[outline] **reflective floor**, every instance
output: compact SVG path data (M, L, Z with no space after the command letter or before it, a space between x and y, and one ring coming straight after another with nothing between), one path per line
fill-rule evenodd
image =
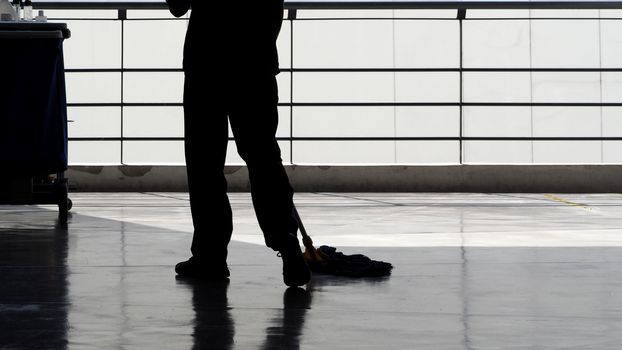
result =
M67 228L57 227L55 207L0 206L0 349L475 349L622 349L622 194L569 195L519 194L296 194L296 204L315 243L333 245L345 253L361 253L395 264L393 276L381 279L353 279L316 275L305 288L288 289L282 284L280 259L263 245L248 194L232 194L236 228L230 250L231 282L201 283L175 278L173 264L188 257L191 229L187 193L100 194L73 194L74 208Z

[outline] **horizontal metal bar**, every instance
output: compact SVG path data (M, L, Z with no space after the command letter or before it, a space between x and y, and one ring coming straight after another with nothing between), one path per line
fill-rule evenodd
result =
M460 106L460 102L415 102L411 103L377 102L337 102L333 103L315 102L310 102L306 103L291 103L286 105L294 107L389 107L412 106Z
M462 103L463 106L471 106L494 107L618 107L622 106L622 103L569 103L557 102L535 103L511 103L501 102L497 103L477 102L471 103Z
M294 137L291 141L622 141L622 137L461 137L463 138L457 137Z
M310 72L317 73L343 73L366 72L385 72L389 73L398 72L460 72L461 68L292 68L280 68L281 72L286 73L306 73ZM622 72L622 68L495 68L492 67L488 68L463 68L462 72ZM183 72L183 68L76 68L65 70L66 73L119 73L123 72L134 73L134 72L143 73L178 72Z
M349 103L345 102L331 103L326 103L318 102L316 103L299 103L283 104L286 105L290 105L294 107L380 107L398 107L421 106L471 106L494 107L618 107L622 106L622 103L564 103L560 102L540 103L487 102L471 102L467 103L451 102L414 102L394 103L390 102L384 103L374 103L376 102L364 103L353 102Z
M369 137L276 137L278 141L377 141L622 141L622 137L461 137ZM148 142L157 141L183 141L184 137L73 137L68 139L70 141L134 141ZM235 140L232 136L228 140Z
M285 138L285 140L298 141L622 141L622 137L461 137L463 138L457 137L294 137L292 138Z
M377 107L387 106L385 107L406 106L459 106L460 102L443 102L439 103L435 102L407 103L395 103L391 102L383 103L359 103L357 102L331 103L316 102L318 103L279 103L278 106L287 107L323 107L321 106L330 107L362 107L366 106ZM183 103L67 103L67 107L179 107L183 106Z
M544 21L593 21L597 20L616 21L622 21L622 17L474 17L470 18L466 17L462 21ZM314 18L296 18L295 21L456 21L455 17L402 17L398 18L392 17L336 17L324 18L320 17ZM49 20L58 21L119 21L119 18L78 18L50 17ZM188 21L187 17L176 18L172 17L152 18L138 18L127 18L123 21Z
M67 107L179 107L183 106L183 103L178 103L67 103Z
M571 1L567 0L559 1L548 0L544 1L533 0L519 1L473 1L469 0L461 1L395 1L285 1L285 9L609 9L622 8L622 1L591 1L587 0ZM34 4L37 9L167 9L165 1L143 2L120 1L114 2L59 1L39 1Z
M542 1L535 0L519 1L472 1L468 0L462 1L403 1L324 1L320 2L314 1L285 1L285 8L306 9L416 9L589 9L618 8L622 8L622 2L618 1Z
M183 68L73 68L71 69L65 69L65 73L105 73L138 72L158 73L159 72L183 72Z
M99 9L103 10L132 9L167 9L167 5L164 1L158 2L159 1L149 2L116 1L106 2L99 2L77 1L66 0L64 1L36 1L33 5L35 9Z
M155 141L182 141L185 139L182 137L69 137L67 141L77 141L82 142L91 141L150 141L148 142Z
M538 103L486 102L460 103L458 102L412 102L396 103L388 102L384 103L368 102L342 102L336 103L311 102L307 103L279 103L278 106L283 107L400 107L423 106L437 107L444 106L468 106L491 107L622 107L622 103L560 103L556 102L546 103ZM182 107L184 103L68 103L67 107Z
M327 72L331 73L336 72L342 72L346 73L355 72L432 72L519 72L622 72L622 68L505 68L499 68L489 67L483 68L473 67L471 68L388 68L305 68L281 69L282 72Z

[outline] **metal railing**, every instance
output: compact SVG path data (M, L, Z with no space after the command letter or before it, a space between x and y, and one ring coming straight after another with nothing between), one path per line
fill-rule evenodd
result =
M290 136L277 138L290 144L290 162L295 163L293 151L295 142L303 141L454 141L459 143L459 155L457 163L464 164L463 144L469 141L616 141L622 141L622 136L578 137L565 136L557 137L513 137L509 136L487 137L465 136L463 128L463 108L471 107L622 107L622 103L564 102L464 102L464 74L474 72L521 72L525 73L546 72L622 72L622 68L480 68L464 67L463 52L463 22L473 20L566 20L570 18L467 18L468 9L622 9L622 1L412 1L286 1L285 6L288 11L287 21L291 29L290 68L283 68L282 72L291 73L290 86L291 101L278 104L290 109ZM459 66L453 68L297 68L294 63L294 22L301 20L315 20L310 18L301 19L297 18L297 10L328 9L332 10L363 9L456 9L456 16L452 18L425 18L425 20L454 20L459 22ZM383 137L293 136L293 108L309 106L338 107L378 107L447 106L459 108L460 126L459 135L454 137ZM399 73L420 72L452 72L459 75L460 100L453 102L295 102L294 97L294 79L297 73L351 73L353 72L369 73L374 72ZM127 10L166 9L166 4L162 2L117 2L97 3L87 2L52 1L36 3L38 9L111 9L118 10L118 17L112 20L121 21L121 41L124 37L124 22L134 20L127 17ZM182 141L183 137L125 137L122 129L120 137L73 137L69 141L121 141L121 163L123 163L123 141ZM122 63L121 68L101 69L66 69L70 73L86 73L109 72L121 73L121 86L123 86L124 73L147 72L181 72L181 69L169 68L125 68ZM123 107L144 107L181 106L181 103L135 103L123 102L123 92L121 100L117 103L70 103L69 107L121 107L121 122L123 125ZM370 18L331 18L331 20L367 20ZM374 18L374 20L397 20L394 18ZM591 20L602 20L605 18L585 18ZM419 18L406 18L402 20L419 20ZM608 18L612 20L622 20L622 18ZM169 18L161 20L173 20Z

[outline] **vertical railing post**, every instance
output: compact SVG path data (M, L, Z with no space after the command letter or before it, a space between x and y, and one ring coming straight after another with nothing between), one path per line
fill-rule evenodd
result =
M118 19L121 24L121 48L120 75L121 73L120 82L121 86L120 87L120 127L120 162L122 166L124 163L124 70L125 72L124 63L124 24L127 17L127 9L118 9Z
M457 14L457 18L459 22L459 87L460 91L459 92L459 163L461 166L464 162L463 132L463 92L464 88L463 79L463 21L466 17L466 8L458 8Z
M293 150L294 146L293 141L293 112L294 114L293 107L294 85L294 21L297 15L297 9L288 9L288 19L290 23L290 104L289 108L290 112L290 119L289 128L290 133L289 137L290 149L290 163L294 166Z

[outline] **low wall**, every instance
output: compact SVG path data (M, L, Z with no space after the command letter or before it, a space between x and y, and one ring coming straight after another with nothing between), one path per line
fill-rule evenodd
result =
M540 193L544 192L567 193L601 193L622 192L622 166L616 165L535 165L531 166L517 165L458 165L454 166L285 166L295 190L301 192L523 192ZM187 192L186 170L181 166L73 166L65 173L73 190L84 192ZM225 171L231 191L249 191L248 173L246 167L238 166L227 166Z

